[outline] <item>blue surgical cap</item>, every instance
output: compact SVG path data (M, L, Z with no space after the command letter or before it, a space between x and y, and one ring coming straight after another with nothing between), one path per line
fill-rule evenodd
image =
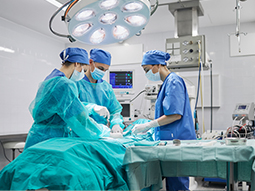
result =
M165 61L169 60L170 56L170 54L162 51L156 50L149 50L151 51L147 51L143 57L143 60L141 65L155 65L157 64L166 65L166 62Z
M78 63L85 64L89 64L88 54L86 50L79 48L68 48L64 50L60 53L60 58L62 59L62 63L65 63L63 62L67 61L74 63L76 62Z
M111 62L111 54L109 52L99 49L92 49L90 52L90 59L91 59L95 62L106 64L110 66Z

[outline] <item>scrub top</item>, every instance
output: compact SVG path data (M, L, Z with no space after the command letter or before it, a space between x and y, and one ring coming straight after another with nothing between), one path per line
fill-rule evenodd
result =
M102 79L97 81L97 83L91 83L85 74L85 77L81 80L76 83L78 88L79 93L79 97L80 99L87 108L89 111L90 116L96 121L99 123L107 124L107 120L96 113L95 113L93 109L95 105L105 106L108 110L110 114L110 118L109 120L110 124L110 128L115 125L118 124L122 128L124 128L123 119L122 114L121 116L122 108L122 107L115 95L111 85L109 83Z
M169 115L178 114L182 116L181 119L169 124L155 128L155 140L171 140L175 139L186 140L196 139L195 129L194 127L188 94L185 83L183 79L173 72L171 72L166 78L163 83L159 92L155 105L155 119L156 119L164 115Z
M35 144L48 139L56 137L61 137L78 136L85 139L97 139L103 136L107 133L110 135L110 131L108 127L98 124L91 118L89 117L87 109L84 106L80 101L78 97L78 91L75 83L71 80L65 77L64 73L56 69L40 84L40 85L35 98L32 102L29 107L30 112L33 118L34 122L28 134L25 146L25 149Z

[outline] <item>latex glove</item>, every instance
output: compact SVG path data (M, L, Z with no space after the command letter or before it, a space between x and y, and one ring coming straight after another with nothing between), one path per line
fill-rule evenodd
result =
M113 126L111 132L114 133L119 133L123 134L123 130L120 126L120 125L117 124Z
M110 115L110 114L107 108L103 106L95 105L97 106L93 106L95 107L93 108L96 113L105 118L109 119Z
M144 133L150 129L156 127L160 126L159 125L157 121L158 120L154 120L147 123L141 124L137 124L133 127L132 131L134 134L143 133Z

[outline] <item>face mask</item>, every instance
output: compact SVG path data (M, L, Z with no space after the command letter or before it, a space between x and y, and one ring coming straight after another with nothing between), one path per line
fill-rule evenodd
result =
M153 73L151 68L145 75L150 81L160 81L161 79L160 80L160 76L159 72L158 72L154 74Z
M83 79L84 75L84 70L83 68L81 72L79 72L76 70L75 69L70 79L74 81L81 81L79 80Z
M105 74L105 72L101 70L96 67L95 68L93 72L91 72L91 74L92 78L96 80L99 80L103 78Z

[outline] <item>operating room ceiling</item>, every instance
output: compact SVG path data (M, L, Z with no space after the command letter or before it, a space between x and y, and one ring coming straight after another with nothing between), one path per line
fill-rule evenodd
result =
M55 38L64 42L70 42L65 38L57 37L50 32L49 27L49 21L52 15L58 8L56 7L45 0L0 0L0 17L28 28L48 36ZM204 16L199 17L199 27L208 27L225 25L236 24L236 12L233 10L236 4L236 0L200 0L201 3L204 10ZM142 32L142 34L156 33L159 32L174 31L174 18L168 9L168 6L159 6L155 13L152 15L148 24ZM249 0L245 1L241 1L241 24L247 22L255 22L255 0ZM64 22L62 22L60 18L61 14L58 14L53 23L52 27L57 33L67 34L67 30ZM178 2L178 0L159 0L159 4L164 4L169 3ZM235 32L235 28L233 28L233 31L228 32ZM152 4L154 4L154 0L151 0ZM241 27L242 30L242 24Z

